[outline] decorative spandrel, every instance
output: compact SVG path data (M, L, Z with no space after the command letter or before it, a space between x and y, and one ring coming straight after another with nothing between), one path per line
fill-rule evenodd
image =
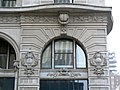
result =
M90 61L90 63L93 67L94 65L94 74L99 75L104 74L103 69L104 71L103 66L105 66L107 65L107 61L106 60L100 52L96 52L93 57Z
M25 68L24 71L25 69L25 74L30 75L34 74L34 67L38 65L38 59L36 59L34 54L30 49L26 54L24 58L23 58L21 62L22 66L26 67Z

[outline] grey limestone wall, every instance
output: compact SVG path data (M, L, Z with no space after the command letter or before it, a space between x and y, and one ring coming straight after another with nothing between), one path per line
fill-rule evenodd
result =
M18 79L18 82L16 83L18 90L39 90L39 80L41 76L40 71L40 57L45 44L49 41L56 37L61 36L61 34L66 34L64 35L69 36L77 39L83 44L86 49L87 56L88 70L84 73L85 77L79 77L76 79L84 79L84 78L88 79L89 83L88 88L89 86L89 90L109 90L109 79L108 68L109 67L105 66L103 72L105 73L99 76L95 74L94 73L94 66L91 65L90 62L96 52L100 52L105 58L107 53L107 48L106 44L107 44L106 40L107 32L107 21L108 23L107 14L105 13L74 13L69 14L69 22L65 27L65 31L58 22L58 14L56 13L29 13L25 12L27 13L22 13L19 15L0 15L0 32L4 33L13 39L16 43L19 49L18 49L19 54L20 66L18 74L19 75L15 77ZM30 75L30 77L29 77L24 73L25 71L25 67L21 65L21 61L25 56L26 52L29 51L30 47L33 52L34 53L36 58L38 58L39 62L38 62L37 66L34 67L34 74ZM81 71L83 74L84 72Z
M109 90L109 81L108 66L104 67L104 74L99 77L95 74L94 73L94 68L90 63L91 58L93 57L96 52L101 52L104 57L106 58L107 50L106 44L107 44L106 40L107 32L107 26L106 28L107 22L107 17L105 13L85 13L69 14L70 18L69 19L69 23L65 26L65 30L62 29L60 24L58 22L58 14L53 13L45 14L32 14L34 13L28 14L27 13L21 15L21 33L20 52L21 56L30 48L37 53L39 57L40 56L42 52L41 52L44 47L45 44L49 41L55 37L57 37L64 33L65 34L68 36L78 39L84 46L86 49L88 57L87 64L88 62L88 71L86 75L87 79L88 77L89 85L89 90ZM36 77L39 77L39 72L40 68L38 67L40 66L39 64L36 68ZM39 82L35 84L39 86ZM36 78L37 81L36 82L39 80ZM33 78L35 79L34 75ZM20 78L23 76L19 75L21 76ZM83 75L85 75L84 73ZM85 78L84 76L83 78ZM23 88L22 86L21 88ZM26 88L25 90L27 90ZM35 90L37 90L36 88ZM39 58L40 60L40 57ZM36 87L37 89L37 86Z

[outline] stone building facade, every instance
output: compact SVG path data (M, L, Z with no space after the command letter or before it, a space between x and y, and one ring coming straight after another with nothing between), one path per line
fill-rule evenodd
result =
M62 0L64 1L56 0L21 0L5 1L1 1L0 16L0 76L0 90L44 90L42 89L49 90L56 89L87 90L110 90L110 86L109 71L108 61L106 57L107 55L107 43L106 36L110 33L112 28L111 7L104 7L104 0ZM15 4L9 4L14 3Z

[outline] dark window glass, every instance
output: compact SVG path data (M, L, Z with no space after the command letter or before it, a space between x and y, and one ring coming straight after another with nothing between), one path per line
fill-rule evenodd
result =
M2 39L0 39L0 68L5 69L9 69L13 68L13 59L14 61L16 57L15 52L12 46L6 41Z
M7 78L3 77L0 77L0 90L14 90L14 81L15 79L11 77L12 78L8 77L10 78L5 77Z
M40 90L83 90L84 86L85 86L83 82L80 82L80 80L41 80L40 83Z
M74 83L74 90L83 90L83 88L84 84L81 82L78 81L80 80L75 80Z
M0 3L1 5L0 6L7 7L14 7L16 4L16 0L1 0Z

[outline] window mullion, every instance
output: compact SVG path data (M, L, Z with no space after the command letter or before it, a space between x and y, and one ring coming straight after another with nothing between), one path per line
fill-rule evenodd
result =
M76 66L76 59L75 61L76 56L75 55L76 51L75 47L76 48L75 40L73 40L73 60L74 66L73 66L75 70Z
M54 43L54 39L52 42L52 70L54 67L55 63L54 62L54 57L55 59L54 55L54 51L55 53L54 48L55 50Z
M9 48L10 50L9 45L8 43L7 54L7 60L6 69L8 69L9 61L9 55L10 57L9 53L10 54L9 50L10 52Z

